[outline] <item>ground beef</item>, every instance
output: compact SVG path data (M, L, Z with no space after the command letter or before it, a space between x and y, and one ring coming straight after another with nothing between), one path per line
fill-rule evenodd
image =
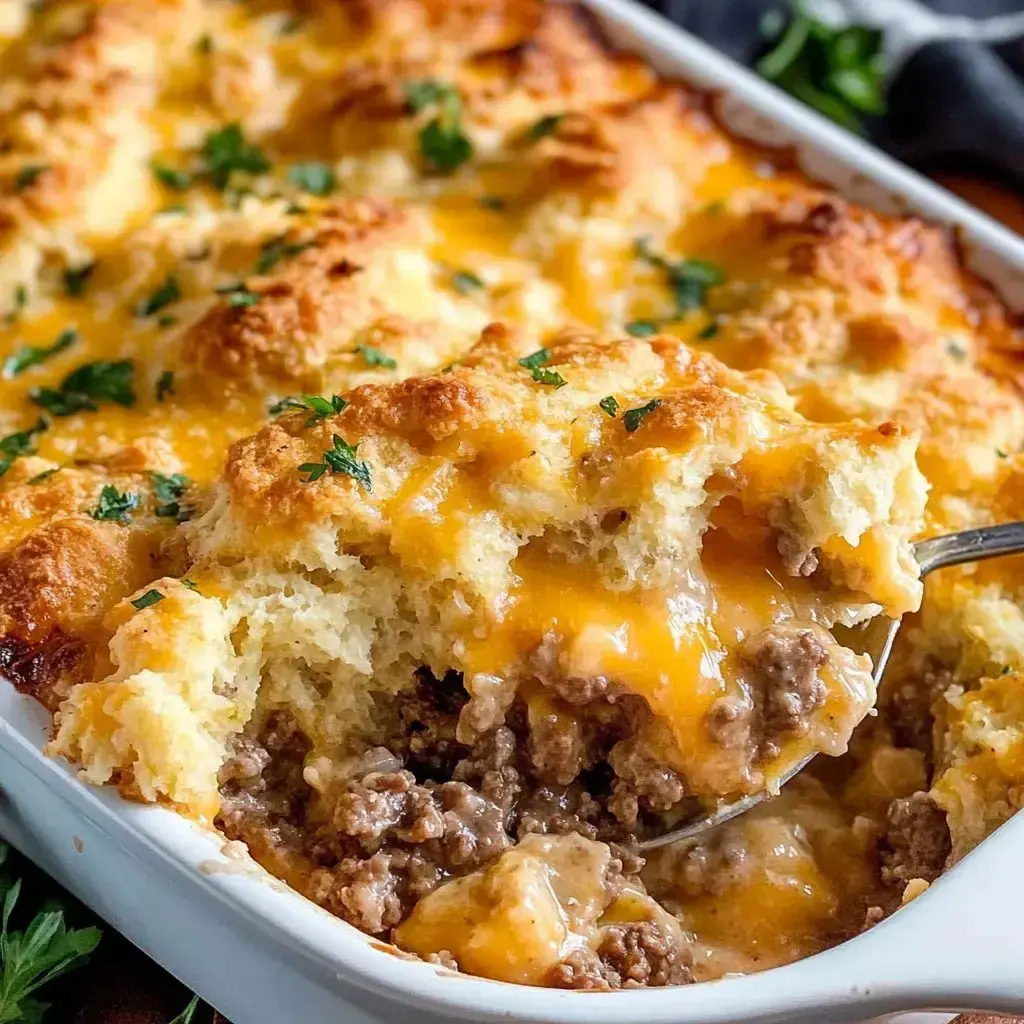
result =
M547 634L532 655L530 666L536 679L568 704L576 706L588 705L603 698L613 698L622 693L621 689L605 676L567 676L561 665L562 641L556 633Z
M809 577L818 569L820 562L820 557L817 549L808 549L805 543L790 533L783 532L778 535L777 548L782 559L784 568L789 575L797 577Z
M946 669L929 670L913 678L883 683L880 700L884 709L885 721L892 730L893 739L898 746L909 747L920 751L925 755L927 763L931 765L933 758L933 707L940 696L952 683L952 674Z
M951 851L951 841L946 815L925 792L918 792L909 797L895 799L889 806L887 813L888 828L882 844L882 878L888 884L902 883L918 878L931 882L942 872Z
M588 990L602 990L685 984L692 981L692 956L689 950L682 947L678 939L651 921L637 924L613 925L605 928L596 952L588 947L575 950L552 969L547 982L554 987Z
M332 828L339 834L357 839L365 845L379 844L386 832L399 841L420 843L439 838L445 833L444 821L430 791L416 784L414 776L406 771L388 773L372 773L358 782L352 782L338 798L332 817Z

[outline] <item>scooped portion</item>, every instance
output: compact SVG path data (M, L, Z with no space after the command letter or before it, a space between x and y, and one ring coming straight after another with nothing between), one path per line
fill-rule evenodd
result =
M54 750L76 760L94 783L114 779L145 798L169 800L246 841L257 858L321 904L364 930L491 977L545 985L573 951L605 965L582 973L614 988L634 976L607 951L609 928L628 920L632 942L673 947L647 977L679 980L685 972L679 937L644 900L630 843L742 793L773 787L787 768L813 750L838 755L875 700L869 660L839 645L829 629L915 609L922 593L908 539L918 529L927 488L914 463L915 440L893 425L813 425L799 416L773 376L740 374L668 337L641 339L564 335L532 353L513 332L495 325L461 361L436 376L358 387L319 406L289 412L232 448L223 477L186 530L192 563L186 580L153 584L162 600L116 608L109 677L75 687L61 709ZM487 952L497 917L517 914L522 889L548 908L512 960ZM622 879L583 899L568 882L563 856ZM458 950L447 923L457 905L470 925Z

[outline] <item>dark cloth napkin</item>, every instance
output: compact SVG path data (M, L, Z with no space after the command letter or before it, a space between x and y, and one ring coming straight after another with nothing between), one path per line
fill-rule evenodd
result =
M893 72L886 89L888 110L884 116L868 119L864 130L870 139L900 159L925 171L948 169L997 175L1017 187L1024 187L1024 0L879 0L867 6L862 0L840 0L834 5L846 10L853 23L864 23L866 9L870 7L871 26L885 29L888 37L899 40L893 59ZM750 66L770 48L761 32L762 19L768 11L789 12L785 0L646 0L647 4L733 58ZM909 25L925 24L924 38L907 41ZM978 30L988 39L968 38ZM814 14L813 2L805 6Z

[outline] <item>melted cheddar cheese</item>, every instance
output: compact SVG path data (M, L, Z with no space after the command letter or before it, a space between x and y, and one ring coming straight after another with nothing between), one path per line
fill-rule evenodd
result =
M764 786L815 749L839 756L876 699L868 662L831 638L831 627L914 612L922 598L910 538L1021 515L1024 409L1017 393L1021 336L998 300L960 267L952 241L931 225L863 210L815 187L784 160L734 139L716 123L712 102L610 47L576 6L539 0L264 0L243 6L223 0L17 0L0 22L0 671L56 713L52 752L79 764L85 778L211 821L222 810L223 772L285 712L306 744L297 772L312 807L334 792L353 758L387 745L420 673L458 674L464 708L453 741L468 748L510 723L532 735L570 737L561 761L526 739L519 770L563 790L601 773L615 777L618 834ZM876 720L863 723L845 755L814 780L695 847L665 854L618 888L604 843L532 837L430 892L391 936L423 957L447 953L465 970L528 984L575 983L629 934L689 945L696 979L779 964L838 940L935 872L905 862L900 814L929 802L959 858L1022 802L1017 682L1024 651L1023 599L1010 563L940 573L900 643ZM323 896L315 860L252 839L252 853L329 908L359 923L349 898ZM689 969L650 973L648 983L687 980ZM608 733L598 766L584 751Z

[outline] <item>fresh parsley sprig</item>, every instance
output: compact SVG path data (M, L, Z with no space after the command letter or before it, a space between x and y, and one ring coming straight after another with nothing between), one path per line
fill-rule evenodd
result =
M12 929L12 919L16 912L22 889L22 880L3 879L0 883L2 895L2 916L0 920L0 1024L40 1021L48 1005L36 998L36 993L43 987L69 971L83 964L99 943L101 934L98 928L68 929L65 923L63 910L55 908L42 910L34 916L23 931ZM0 866L8 860L9 849L6 844L0 843Z
M129 518L129 514L139 506L139 496L130 492L121 493L112 485L107 484L103 488L99 497L97 506L89 513L92 518L98 521L111 521L126 524Z
M367 366L374 367L379 367L389 369L396 369L398 364L396 360L386 354L377 347L368 345L358 345L354 351L362 356Z
M300 396L287 396L272 404L269 409L270 415L277 415L288 410L299 409L308 409L312 411L312 415L306 420L305 426L311 426L323 419L342 412L349 404L347 400L340 395L334 394L329 399L321 395L304 394Z
M187 508L183 508L180 501L191 482L189 478L183 474L177 473L168 476L152 471L150 475L153 486L154 496L157 503L154 510L156 516L176 519L178 523L187 521L190 516L190 512Z
M705 305L708 289L724 282L725 274L720 265L701 259L689 258L673 261L655 251L647 237L640 237L635 242L635 255L652 267L662 272L674 298L677 316Z
M307 242L289 242L282 236L278 236L263 243L261 247L255 270L257 274L267 274L280 260L292 257L308 249L311 243Z
M788 24L782 19L767 28L774 47L757 62L756 69L762 76L839 124L855 132L863 132L863 117L885 113L883 50L884 35L881 31L863 26L833 27L808 15L799 3L795 3Z
M240 125L231 123L223 128L207 134L200 152L204 170L215 187L222 191L227 188L233 174L239 172L255 175L264 173L270 169L270 163L263 151L247 140Z
M306 474L305 482L313 482L320 479L327 472L350 476L362 485L368 492L372 490L372 476L369 464L356 458L359 444L350 444L338 435L333 435L332 447L324 452L323 461L318 463L306 463L297 467L300 473Z

